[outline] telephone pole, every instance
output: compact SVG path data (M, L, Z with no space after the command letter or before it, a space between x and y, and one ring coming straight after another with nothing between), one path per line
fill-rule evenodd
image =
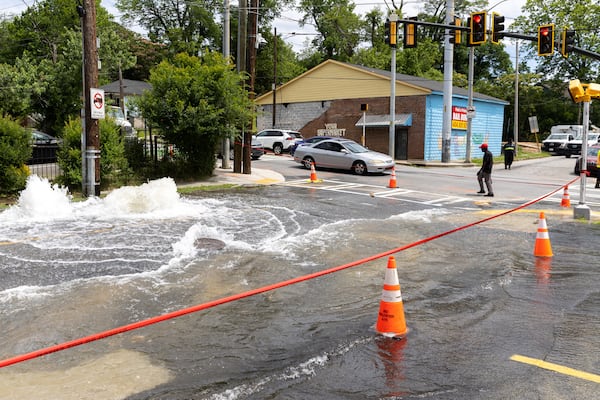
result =
M252 103L251 107L254 107L254 100L255 96L254 89L255 85L257 44L259 0L250 0L249 26L248 43L248 56L247 60L248 64L247 68L250 78L249 91L250 99ZM251 122L249 128L244 132L243 147L243 174L251 174L251 148L252 136L254 129L254 122Z
M96 36L96 12L94 0L83 0L83 5L78 7L77 10L82 20L83 50L83 84L85 140L85 152L82 156L82 163L88 167L82 169L83 191L85 196L100 196L100 155L99 124L98 120L91 118L92 99L90 97L90 89L98 87L98 62Z

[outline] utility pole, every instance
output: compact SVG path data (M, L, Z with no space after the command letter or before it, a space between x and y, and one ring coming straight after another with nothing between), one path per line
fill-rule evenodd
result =
M230 5L229 0L224 0L224 4L223 19L224 23L223 30L223 56L229 60L230 54L230 36L231 38L230 29ZM222 157L222 168L227 169L231 166L229 165L230 151L230 142L229 138L224 138L222 141L222 147L221 151Z
M254 103L255 93L254 93L256 69L257 40L258 28L258 20L259 0L251 0L249 20L248 51L248 70L250 78L249 93L252 107L254 108ZM252 136L254 129L254 122L252 121L249 128L244 132L243 155L243 174L251 174L251 148Z
M92 101L90 97L90 89L98 87L98 64L96 34L96 12L94 0L83 0L83 6L77 9L82 20L83 50L84 74L83 72L84 82L83 87L85 124L85 154L81 154L85 159L85 165L87 165L87 176L83 176L84 180L84 196L100 196L100 155L99 124L98 119L91 119L91 113Z
M469 56L468 89L468 95L467 118L467 138L465 156L465 163L471 163L472 147L472 121L474 117L473 94L474 56L474 47L470 46L469 49Z
M514 106L513 129L515 152L515 156L518 151L518 144L519 122L519 43L518 38L515 42L515 60L515 89Z
M389 21L395 26L389 34L394 36L393 39L390 35L390 43L394 43L391 47L391 62L390 71L391 75L390 100L390 117L388 137L388 145L389 149L388 154L392 157L392 161L396 159L395 152L395 122L396 118L395 114L396 92L396 53L397 31L397 26L398 16L396 13L392 13L389 17Z
M452 88L453 78L453 45L450 41L450 36L449 29L446 27L444 38L444 69L443 73L444 77L443 88L443 114L442 137L442 150L441 161L446 163L450 162L451 154L451 131L452 109L453 92ZM446 25L452 25L454 18L454 0L446 0Z
M272 91L273 95L272 110L272 127L275 128L276 124L276 101L277 79L277 30L275 26L273 36L274 40L273 47L274 51L273 58L273 84Z
M239 0L238 27L238 37L237 60L237 68L238 72L242 72L246 71L246 52L247 30L247 21L248 11L247 0ZM236 137L234 141L234 162L233 173L242 173L242 147L241 138Z

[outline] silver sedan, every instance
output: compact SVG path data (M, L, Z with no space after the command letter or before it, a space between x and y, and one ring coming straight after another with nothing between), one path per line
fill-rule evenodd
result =
M389 155L369 150L356 142L348 139L340 138L334 138L321 141L311 146L299 146L294 153L294 160L304 165L305 168L310 169L312 164L317 167L337 169L352 170L355 174L364 175L368 173L378 173L393 169L395 165L394 161Z

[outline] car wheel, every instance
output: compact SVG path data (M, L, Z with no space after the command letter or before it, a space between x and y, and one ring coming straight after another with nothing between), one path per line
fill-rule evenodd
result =
M282 154L283 150L283 146L281 144L277 143L273 145L273 150L274 154L278 155Z
M358 175L366 175L368 171L365 163L361 161L358 161L354 163L352 167L353 172Z
M570 158L571 157L571 153L570 152L566 152L565 155L566 158Z
M311 168L314 163L314 159L312 157L306 156L302 161L303 166L307 169L311 169Z

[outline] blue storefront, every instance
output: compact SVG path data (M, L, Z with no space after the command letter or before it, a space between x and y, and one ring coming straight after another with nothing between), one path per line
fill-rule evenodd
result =
M500 100L491 98L487 99L474 98L475 115L472 120L471 137L471 158L482 158L482 153L478 148L483 142L487 143L491 152L496 155L500 154L502 143L504 108L508 103ZM427 96L426 105L424 155L424 159L429 161L441 160L442 152L443 108L443 93L433 92ZM453 100L450 158L454 160L466 160L467 142L467 112L468 98L454 93Z

